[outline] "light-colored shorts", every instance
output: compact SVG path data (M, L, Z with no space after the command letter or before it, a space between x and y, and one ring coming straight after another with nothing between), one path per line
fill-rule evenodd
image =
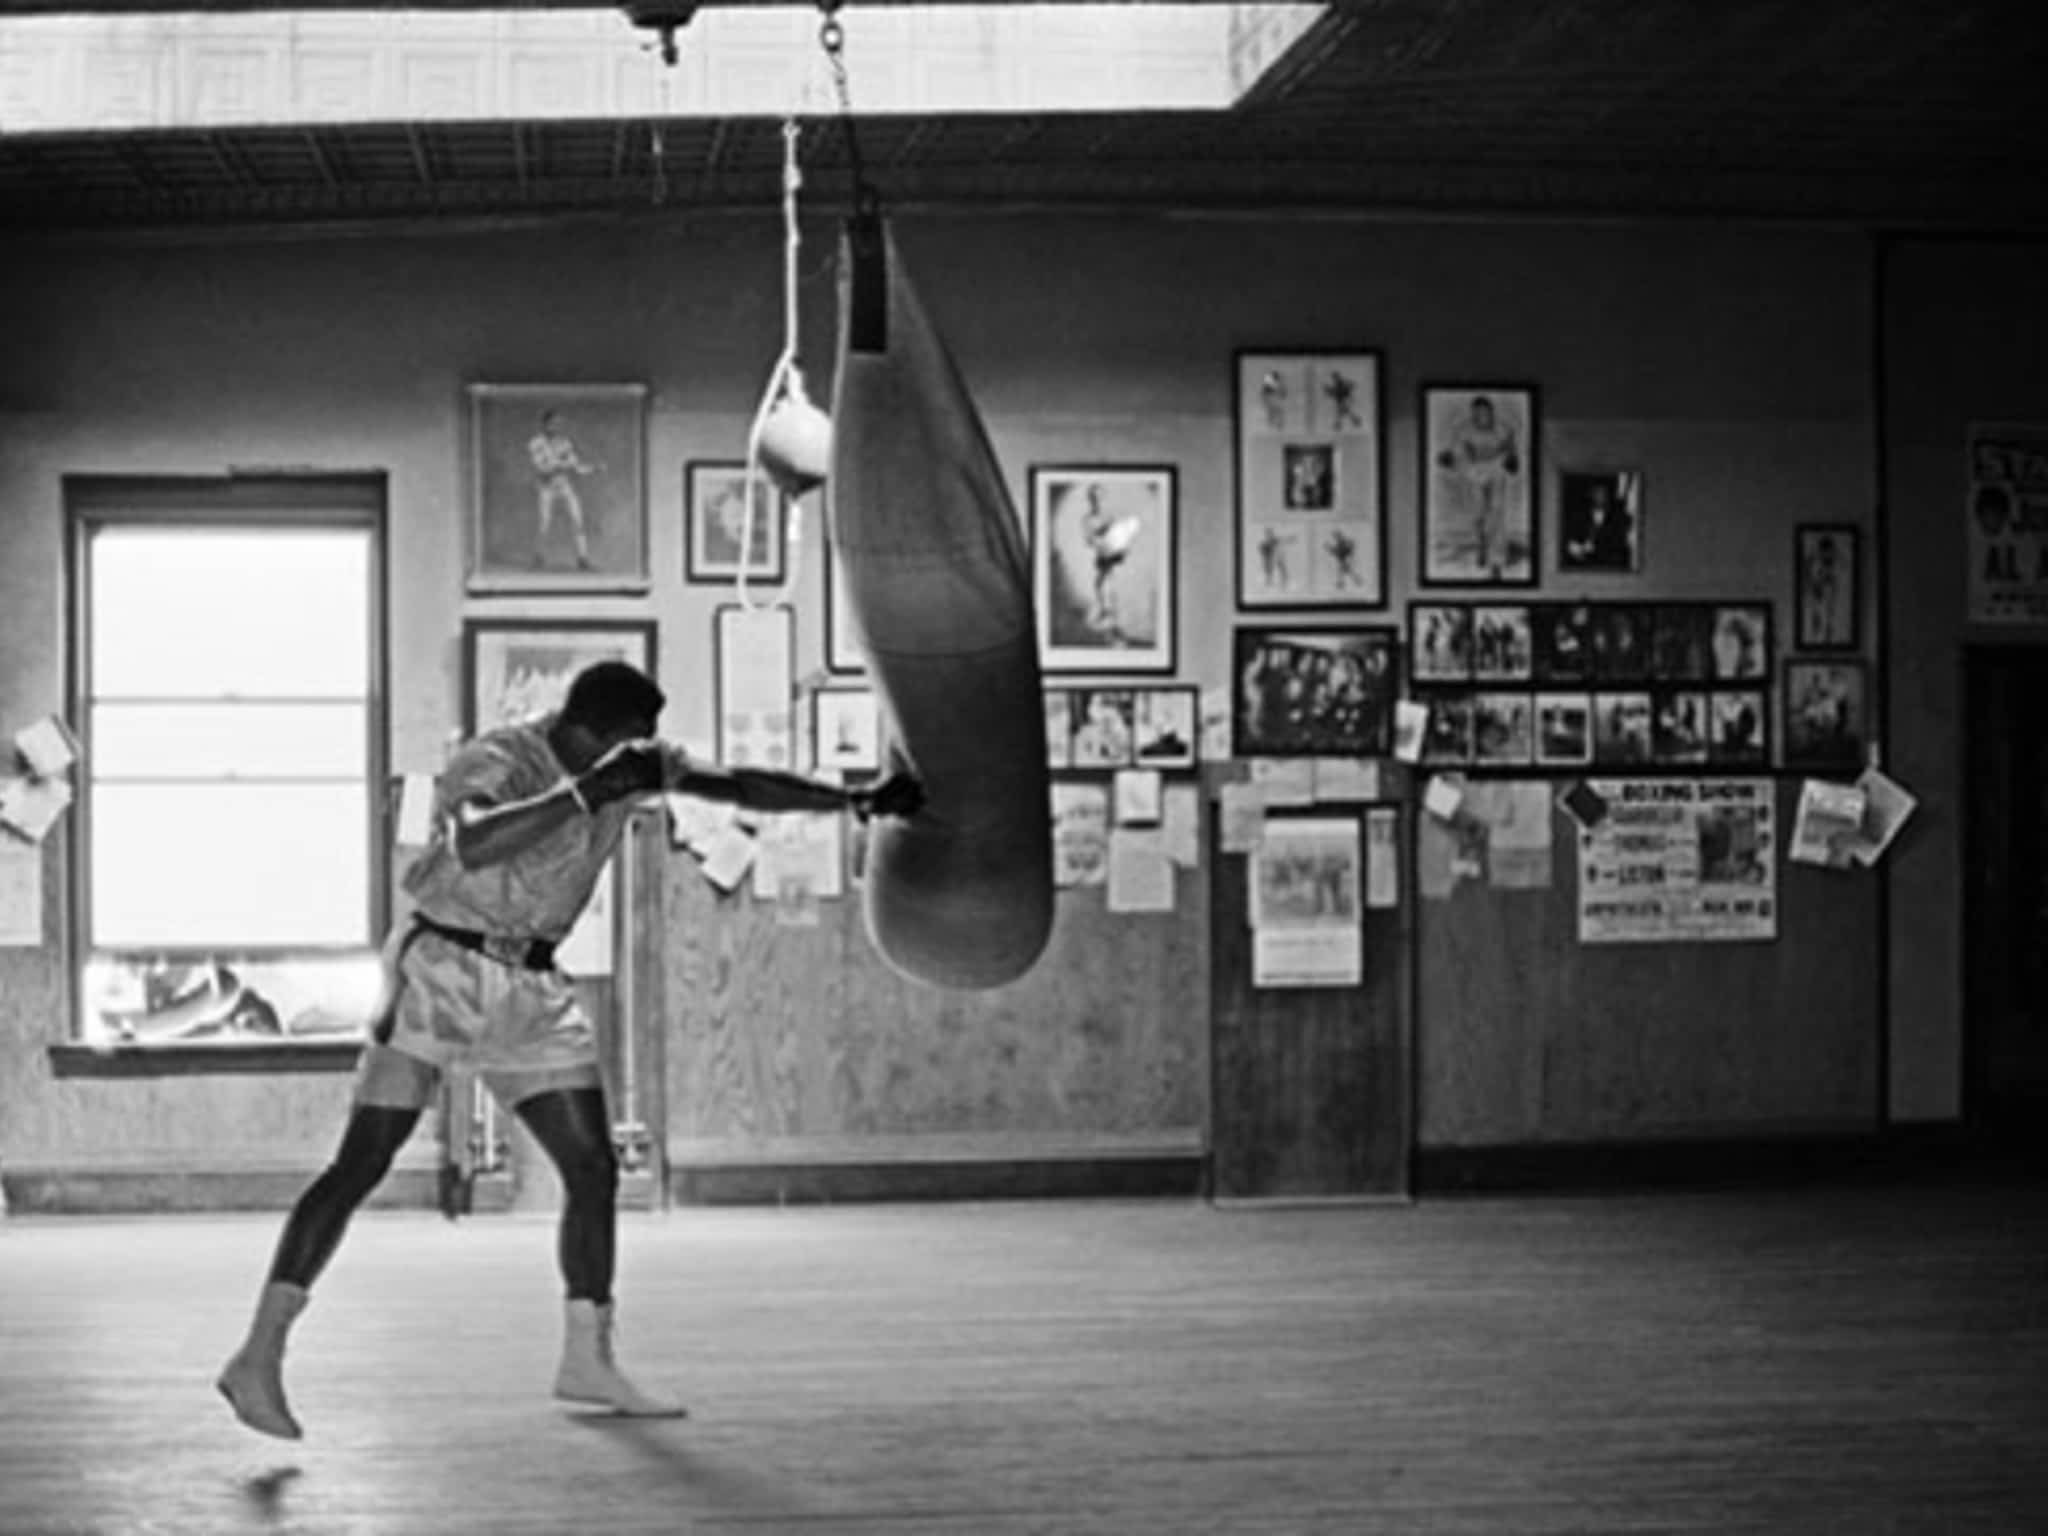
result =
M431 1104L443 1072L456 1066L472 1070L507 1108L543 1091L601 1086L596 1032L568 977L558 970L539 971L511 965L401 923L384 947L385 994L377 1020L377 1032L388 1037L368 1043L357 1065L355 1103L410 1110Z

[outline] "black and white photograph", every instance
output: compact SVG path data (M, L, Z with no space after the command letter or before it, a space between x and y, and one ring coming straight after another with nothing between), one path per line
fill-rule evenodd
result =
M1655 605L1653 625L1653 676L1666 681L1709 681L1714 675L1714 608L1708 604L1674 602Z
M1724 682L1766 679L1772 674L1770 606L1762 603L1721 604L1714 608L1711 648L1714 681Z
M1533 697L1528 692L1479 690L1473 696L1473 761L1480 766L1503 766L1526 765L1533 761Z
M1719 688L1711 692L1711 734L1710 754L1714 763L1733 766L1766 764L1770 756L1770 715L1767 689Z
M1472 694L1464 689L1439 689L1416 695L1428 708L1428 718L1422 743L1421 762L1433 766L1449 766L1471 763L1474 756L1474 710Z
M1702 689L1660 686L1651 690L1652 709L1652 758L1656 763L1670 765L1702 763L1708 759L1711 740L1711 720L1708 694Z
M1352 628L1238 628L1234 644L1234 754L1240 756L1385 756L1391 751L1393 706L1399 695L1397 632L1390 626Z
M1197 762L1199 747L1199 691L1192 686L1142 688L1135 691L1133 722L1133 761L1137 766L1163 769L1192 768Z
M470 519L468 591L497 594L644 591L650 584L645 476L645 386L637 383L560 385L479 383L468 386Z
M1165 465L1036 465L1030 471L1034 595L1040 631L1042 667L1049 673L1173 671L1176 615L1176 469Z
M1860 529L1850 524L1805 524L1795 529L1795 631L1798 649L1811 652L1853 652L1860 645Z
M1424 430L1421 520L1422 584L1427 585L1530 587L1537 583L1539 421L1536 388L1526 384L1429 384L1421 390L1421 418Z
M1593 676L1595 607L1585 603L1557 602L1532 605L1533 675L1538 684L1582 683Z
M744 461L690 461L684 468L686 580L693 583L729 585L744 581L751 585L777 586L785 579L786 501L764 474L750 480Z
M1593 757L1593 720L1591 695L1585 692L1563 692L1541 691L1534 696L1535 731L1535 763L1540 766L1571 766L1589 764Z
M1120 768L1133 765L1135 746L1135 707L1133 690L1125 688L1069 688L1070 740L1067 766L1075 770Z
M1377 608L1386 603L1386 547L1384 419L1380 354L1370 349L1317 351L1244 351L1234 356L1236 581L1238 608Z
M1411 680L1418 683L1465 682L1473 677L1473 612L1470 604L1415 602L1409 607L1409 654Z
M1645 691L1597 692L1593 694L1593 761L1602 766L1643 765L1653 761L1654 712L1651 696L1646 690Z
M1479 604L1472 608L1472 648L1474 680L1482 682L1529 681L1534 675L1534 641L1529 604Z
M1784 721L1783 756L1785 768L1854 774L1864 766L1871 738L1870 731L1867 666L1859 661L1818 661L1793 658L1784 663L1783 696Z
M1558 478L1558 570L1567 573L1636 574L1642 569L1643 525L1643 474L1633 469L1564 469Z
M1652 650L1656 610L1650 606L1602 603L1592 606L1592 678L1607 684L1648 681L1652 675Z

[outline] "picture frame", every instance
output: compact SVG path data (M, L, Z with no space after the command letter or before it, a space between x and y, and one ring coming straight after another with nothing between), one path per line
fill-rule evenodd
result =
M1596 691L1592 696L1593 717L1592 762L1602 766L1644 766L1653 761L1652 741L1654 712L1650 694L1645 690Z
M1861 644L1861 531L1856 525L1837 523L1798 525L1795 530L1795 639L1799 650L1820 653L1857 651Z
M788 605L720 604L713 612L714 756L724 766L790 770L796 761L792 702L794 687L794 612Z
M1532 651L1532 673L1538 685L1585 685L1593 676L1593 642L1596 606L1582 602L1552 602L1531 605Z
M1557 498L1557 570L1569 574L1638 574L1643 567L1644 481L1641 470L1626 468L1574 467L1559 470Z
M1374 348L1323 350L1238 350L1232 360L1236 600L1239 609L1378 609L1387 604L1386 452L1383 354Z
M1068 689L1070 731L1067 766L1075 770L1115 769L1130 766L1134 763L1135 690L1122 687Z
M1716 683L1767 681L1773 674L1772 611L1768 602L1718 603L1712 606L1711 675Z
M746 520L749 499L748 468L744 461L692 460L684 465L685 581L695 584L730 585L744 577L748 584L777 588L787 577L788 501L764 475L752 480L753 527L748 532Z
M1134 710L1133 759L1135 766L1165 770L1194 769L1199 756L1199 690L1195 685L1144 688L1137 691Z
M1593 720L1591 695L1584 691L1538 691L1534 703L1534 732L1535 764L1546 767L1581 766L1593 761Z
M1048 674L1172 672L1175 665L1177 576L1176 541L1178 471L1170 464L1039 464L1029 467L1031 552L1041 668Z
M1420 553L1422 586L1535 587L1539 578L1540 400L1532 383L1431 382L1421 385Z
M1719 766L1764 766L1770 762L1770 714L1767 688L1759 687L1746 688L1717 688L1710 693L1711 735L1708 760Z
M823 658L827 673L843 677L864 677L868 670L864 649L849 600L844 590L839 561L828 536L824 546L823 569Z
M562 621L528 618L470 618L462 625L463 731L468 736L537 718L559 708L575 675L594 661L623 660L652 677L657 664L657 623L651 619Z
M1713 656L1714 606L1709 604L1676 602L1659 604L1654 608L1650 671L1655 677L1672 682L1707 682L1713 677Z
M1782 733L1784 767L1795 770L1854 773L1866 766L1872 736L1868 664L1860 660L1812 660L1793 658L1784 663L1782 702L1784 713Z
M1534 639L1530 604L1496 604L1472 604L1472 677L1481 683L1528 682L1534 677Z
M882 765L882 727L880 701L875 689L859 686L837 685L817 687L810 692L810 736L813 768L821 772L833 770L850 773L878 773Z
M1431 766L1465 765L1472 761L1474 754L1474 706L1471 692L1460 687L1418 693L1417 701L1427 705L1428 717L1424 730L1420 758L1423 764Z
M1709 693L1702 687L1660 684L1651 688L1652 717L1651 758L1658 765L1704 764L1709 760L1712 741L1712 716Z
M646 385L635 383L542 384L471 383L465 387L468 422L468 592L479 595L645 592L650 586L645 460Z
M1479 690L1472 696L1473 738L1473 763L1481 767L1527 766L1534 761L1533 694L1517 690Z
M1398 632L1393 626L1325 627L1238 627L1233 636L1232 752L1237 756L1328 756L1385 757L1391 752L1394 706L1399 695Z
M1468 682L1473 677L1473 612L1470 604L1455 602L1416 602L1409 603L1409 674L1411 682L1420 685Z

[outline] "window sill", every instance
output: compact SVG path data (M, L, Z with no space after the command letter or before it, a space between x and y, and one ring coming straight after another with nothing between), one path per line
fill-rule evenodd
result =
M364 1041L353 1038L294 1041L268 1040L112 1046L104 1048L69 1042L50 1045L47 1052L56 1078L114 1078L297 1072L340 1072L352 1069Z

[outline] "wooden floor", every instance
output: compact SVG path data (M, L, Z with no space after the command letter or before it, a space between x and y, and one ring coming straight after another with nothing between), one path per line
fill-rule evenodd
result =
M51 1533L775 1533L1142 1533L1977 1532L2048 1532L2048 1194L2030 1188L1863 1188L1826 1192L1435 1201L1409 1207L1221 1211L1190 1204L1048 1204L689 1210L627 1218L623 1235L623 1348L645 1378L687 1389L693 1421L642 1425L576 1416L546 1398L558 1323L549 1221L538 1217L365 1216L300 1327L289 1378L309 1438L289 1446L242 1431L210 1390L212 1371L238 1335L275 1227L270 1218L18 1219L0 1225L0 1533Z

